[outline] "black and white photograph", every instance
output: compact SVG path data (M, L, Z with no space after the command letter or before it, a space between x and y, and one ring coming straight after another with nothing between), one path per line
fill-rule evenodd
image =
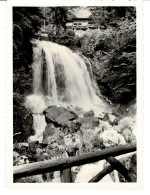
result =
M137 119L137 59L136 51L137 45L136 31L137 11L135 6L45 6L41 7L31 6L12 6L13 48L13 183L136 183L138 179L137 168Z

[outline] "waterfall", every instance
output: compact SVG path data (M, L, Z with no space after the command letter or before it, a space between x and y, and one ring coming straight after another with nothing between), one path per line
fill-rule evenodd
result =
M92 109L95 113L95 115L99 115L102 111L108 112L111 108L109 104L100 99L97 95L97 90L93 78L92 81L85 62L85 58L80 56L72 51L68 48L51 42L35 40L33 41L34 45L33 52L33 62L32 66L33 72L33 94L26 97L26 101L25 106L30 109L33 114L33 118L34 122L33 127L37 133L35 135L30 137L28 141L42 141L42 134L46 126L45 117L42 113L47 106L52 105L56 105L65 107L70 108L78 114L83 113ZM90 61L87 62L92 72Z
M33 124L33 128L35 129L36 133L35 135L29 137L28 140L29 142L38 141L40 142L38 143L41 143L43 138L43 131L44 131L47 124L46 124L45 120L45 116L42 114L33 114L33 119L34 123Z
M65 107L70 106L74 109L74 108L78 107L83 109L83 111L88 111L91 109L95 111L95 113L99 113L103 111L107 112L110 108L110 105L102 100L98 97L94 82L91 80L90 75L87 69L84 59L77 54L73 52L68 48L64 46L59 45L55 43L44 41L39 41L37 40L33 43L36 45L33 49L34 54L33 59L33 90L34 98L40 98L44 101L47 106L57 104Z

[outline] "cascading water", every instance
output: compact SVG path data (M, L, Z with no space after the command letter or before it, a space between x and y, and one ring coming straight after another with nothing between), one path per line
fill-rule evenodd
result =
M41 114L47 106L52 105L57 105L62 106L68 108L68 107L79 114L81 114L91 109L94 110L95 114L99 114L104 111L109 111L111 108L109 104L100 99L97 95L95 84L91 79L84 60L78 54L74 53L68 48L64 46L59 45L55 43L44 41L40 41L34 41L33 55L34 53L32 66L33 70L33 94L28 96L27 95L26 105L31 111L33 113L34 125L36 131L36 135L31 137L29 140L36 140L41 141L41 138L38 138L39 134L39 131L43 132L45 127L44 120L44 116Z
M72 52L71 50L64 46L61 46L55 43L44 41L35 41L36 47L34 47L34 52L33 75L33 93L44 101L46 105L52 105L57 104L65 107L69 105L73 109L77 107L81 108L85 111L92 109L99 113L103 111L107 111L111 107L99 98L96 94L96 90L93 83L91 79L85 63L83 59L77 54Z
M40 142L41 144L43 137L42 135L45 128L47 124L46 124L45 120L45 116L41 114L33 114L33 122L34 120L33 128L35 129L36 133L34 136L30 136L28 141L31 142L35 141L39 141L39 144Z

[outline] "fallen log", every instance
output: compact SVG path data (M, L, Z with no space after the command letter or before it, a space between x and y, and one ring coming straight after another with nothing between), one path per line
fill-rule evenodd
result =
M105 168L99 173L88 182L89 183L98 182L99 181L105 176L110 173L114 170L114 168L110 166L109 166Z
M125 177L125 179L129 182L136 182L136 178L125 168L123 164L113 157L110 157L106 159L114 169L118 171L121 175Z
M75 166L84 165L82 164L92 163L101 160L105 159L111 156L117 156L131 152L137 151L136 150L136 144L134 143L130 144L122 145L116 147L110 148L92 153L82 154L84 155L72 157L59 159L46 160L44 161L27 164L24 165L14 166L13 171L14 178L19 178L27 176L29 176L51 172L66 169Z

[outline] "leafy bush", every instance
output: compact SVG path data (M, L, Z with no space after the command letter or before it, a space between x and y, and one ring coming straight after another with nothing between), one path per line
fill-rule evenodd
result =
M73 36L71 37L75 36L75 34L74 30L69 29L67 32L68 37L69 36Z

